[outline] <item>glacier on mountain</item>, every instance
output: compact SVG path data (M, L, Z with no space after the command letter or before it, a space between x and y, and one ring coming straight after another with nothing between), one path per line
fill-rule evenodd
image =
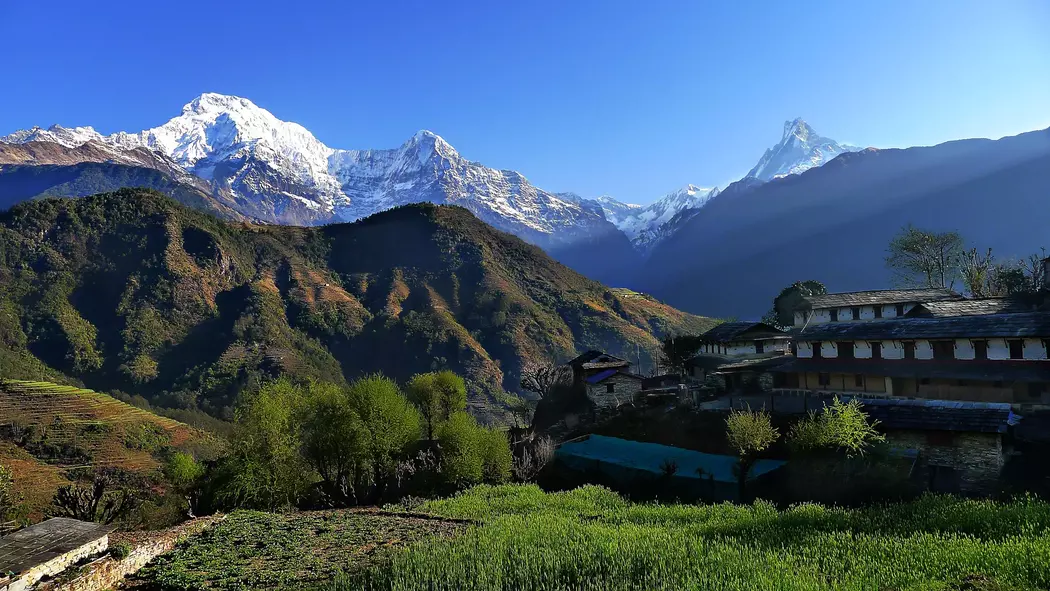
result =
M781 141L766 151L757 164L746 176L766 181L793 174L799 174L811 168L821 166L841 154L847 152L856 152L864 148L838 143L834 140L820 136L801 117L794 120L785 122Z

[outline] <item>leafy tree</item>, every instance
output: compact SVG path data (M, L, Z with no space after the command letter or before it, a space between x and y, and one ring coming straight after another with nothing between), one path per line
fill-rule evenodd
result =
M952 231L939 233L919 229L909 224L903 228L890 242L886 262L900 284L908 286L937 287L950 289L962 271L964 256L964 246L962 238L957 232Z
M402 393L396 384L388 378L376 374L355 380L350 386L347 393L351 408L360 419L364 434L364 446L371 466L376 499L382 496L386 483L394 475L398 461L405 453L407 446L419 440L421 419L419 412Z
M228 506L273 509L295 506L313 480L300 452L302 446L300 401L302 390L287 379L281 379L266 385L236 411L237 428L231 443L231 453L225 462L218 499Z
M743 501L746 488L746 482L751 469L758 458L758 454L769 448L779 437L779 432L772 424L769 413L760 411L747 410L732 411L727 419L727 438L730 445L738 456L737 470L739 499Z
M191 516L197 510L201 484L205 473L204 467L190 454L183 452L175 452L168 460L164 467L164 473L166 478L176 492L186 497L189 507Z
M433 442L435 426L448 419L453 413L464 410L466 406L466 386L464 380L453 372L448 370L414 375L406 387L408 397L419 409L425 426L427 439Z
M680 373L684 373L685 369L685 362L690 358L694 356L700 348L702 343L702 338L699 336L669 336L663 339L661 349L660 360L662 365L673 372Z
M457 488L462 488L483 482L496 484L509 480L513 466L513 458L506 435L498 430L481 426L472 416L465 412L458 412L451 417L438 429L442 472L448 483Z
M367 448L367 432L363 422L353 409L346 389L334 385L314 382L308 385L302 408L302 454L321 477L321 485L330 502L337 504L349 503L356 500L355 488L371 476L371 464Z
M877 422L870 422L859 400L853 399L843 404L837 396L830 405L821 413L810 412L808 416L792 426L788 438L800 450L834 449L842 452L848 457L862 456L874 444L886 439L875 429Z
M966 289L974 297L983 297L1006 296L1035 293L1041 289L1044 283L1044 268L1042 262L1046 257L1045 248L1039 253L1033 254L1019 261L996 261L990 247L982 254L975 247L964 252L961 272Z
M798 281L783 289L774 299L772 309L761 320L766 323L781 329L786 329L794 324L794 312L803 302L804 298L816 295L823 295L827 293L826 287L820 282L812 280Z

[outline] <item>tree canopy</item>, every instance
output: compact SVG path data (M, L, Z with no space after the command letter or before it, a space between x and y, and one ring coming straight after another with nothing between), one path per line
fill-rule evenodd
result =
M893 273L897 282L904 286L939 288L951 289L960 277L964 259L964 243L960 234L954 231L938 232L920 229L908 224L890 242L886 259L886 264Z
M783 289L774 299L772 308L763 318L764 322L781 329L785 329L793 325L795 311L802 303L804 298L816 295L823 295L827 293L827 289L821 282L814 280L798 281Z

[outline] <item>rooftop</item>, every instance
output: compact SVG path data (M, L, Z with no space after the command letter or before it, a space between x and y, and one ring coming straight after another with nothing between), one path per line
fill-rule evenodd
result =
M598 350L590 350L566 362L566 365L574 366L578 365L602 363L615 362L625 363L630 364L625 360Z
M71 551L96 541L106 536L115 527L65 518L52 518L40 523L24 528L0 539L0 577L7 573L21 573Z
M883 305L903 303L929 302L965 299L962 295L947 289L937 288L921 288L919 289L900 289L847 292L810 296L803 299L803 304L799 309L816 309L872 305Z
M864 410L870 418L878 421L883 428L906 430L933 430L967 432L1004 433L1010 424L1015 423L1019 418L1013 414L1008 403L961 402L936 400L878 399L862 399Z
M665 463L674 462L677 467L676 477L696 479L712 477L717 482L736 483L734 468L738 460L733 456L703 453L670 446L633 441L597 435L588 435L581 439L564 443L556 450L558 455L590 460L660 474ZM783 466L784 461L762 459L757 461L749 474L749 479L757 477Z
M884 319L867 322L831 322L811 325L795 332L796 339L802 341L855 340L892 340L954 338L995 338L1050 337L1050 312L1025 312L1027 313L974 315L947 317Z
M1032 311L1032 307L1018 298L1000 297L998 298L988 298L964 300L929 302L922 303L909 311L906 317L940 317L1015 313L1019 313Z
M751 337L744 339L744 334L753 333L752 337L760 339L764 338L789 338L788 334L773 326L759 322L725 322L717 325L701 335L704 341L723 343L739 340L751 340Z

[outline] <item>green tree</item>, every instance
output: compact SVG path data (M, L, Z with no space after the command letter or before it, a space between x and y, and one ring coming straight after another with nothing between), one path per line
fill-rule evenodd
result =
M237 427L231 442L231 454L226 459L218 496L220 501L228 506L273 509L295 506L312 483L313 477L300 452L302 446L300 409L302 389L285 378L266 385L238 409L235 416Z
M436 427L456 412L464 410L466 406L466 386L463 378L448 370L413 375L406 388L407 397L420 409L428 441L433 441Z
M437 435L440 451L442 474L447 481L458 489L480 483L484 476L484 458L479 439L480 427L472 416L465 412L460 412L454 414L438 428Z
M727 438L730 445L738 456L738 462L735 470L738 480L739 500L744 501L748 476L757 459L759 454L769 448L779 437L779 432L772 424L769 413L748 410L731 411L727 419Z
M163 473L175 492L184 496L189 506L191 517L198 508L198 503L200 496L200 489L205 473L204 467L190 454L183 452L175 452L166 462Z
M819 413L810 412L808 416L792 426L788 438L795 447L804 451L831 449L842 452L848 457L862 456L873 445L886 439L876 429L877 421L870 421L859 399L853 399L844 403L836 396L831 405Z
M313 382L307 388L302 407L302 452L305 458L319 474L323 490L333 504L355 503L361 483L371 477L371 462L368 453L367 440L368 434L363 422L352 407L347 389L331 384Z
M419 440L421 419L419 412L402 393L394 381L377 374L358 379L351 384L348 390L349 404L361 422L365 437L364 445L371 467L376 500L382 496L386 484L394 474L398 462L406 453L409 445Z
M483 481L490 484L498 484L506 482L511 476L514 460L506 433L496 428L490 427L480 427L478 443L482 451L483 471Z
M951 289L961 273L964 260L964 244L961 235L953 231L939 233L919 229L909 224L903 228L890 242L885 262L901 285Z
M794 313L801 305L806 297L826 294L827 290L823 283L813 280L797 281L791 285L781 290L779 294L774 298L772 309L763 316L762 321L773 326L783 329L790 327L794 324Z

